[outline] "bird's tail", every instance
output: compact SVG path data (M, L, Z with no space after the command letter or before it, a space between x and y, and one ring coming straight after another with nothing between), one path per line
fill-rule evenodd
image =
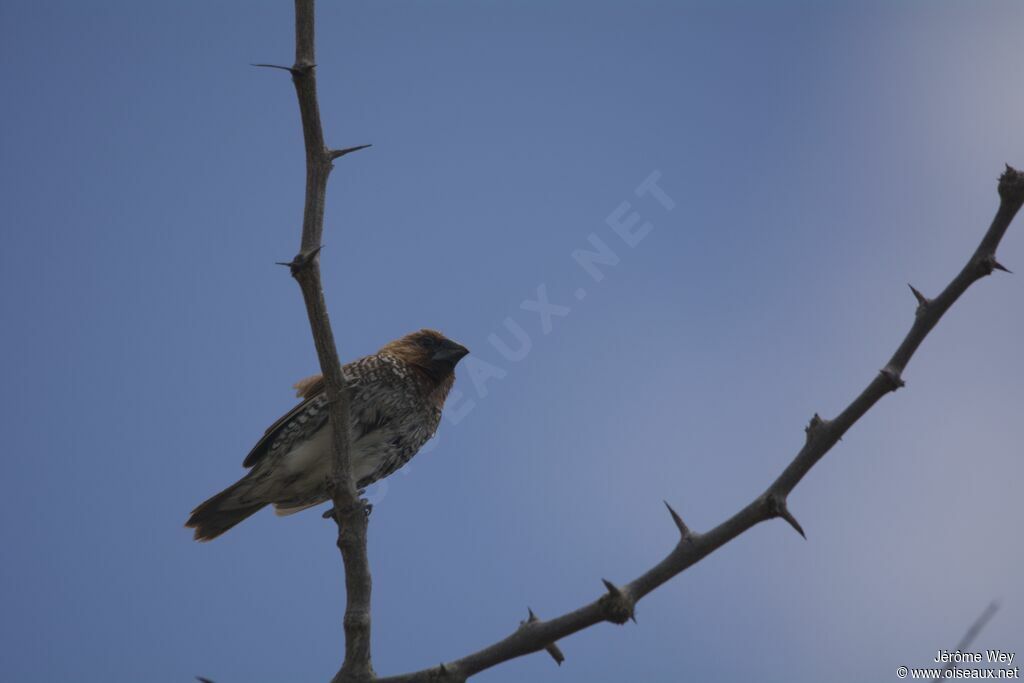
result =
M244 478L202 503L193 510L185 526L195 529L194 538L199 541L209 541L219 536L265 506L266 502L255 502L247 495L250 482Z

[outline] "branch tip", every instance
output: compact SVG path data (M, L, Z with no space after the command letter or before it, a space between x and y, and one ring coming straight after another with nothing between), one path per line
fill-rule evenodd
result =
M668 502L663 500L663 502L667 509L682 537L682 538L687 540L691 538L692 533L679 515L671 506Z
M1005 170L1001 175L999 179L998 190L1000 197L1005 201L1020 202L1024 201L1024 173L1006 164Z

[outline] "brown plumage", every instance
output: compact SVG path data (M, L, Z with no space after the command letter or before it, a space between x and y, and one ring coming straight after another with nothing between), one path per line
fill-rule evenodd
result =
M386 344L376 353L343 366L350 397L351 464L358 488L363 488L401 468L436 431L446 397L454 382L454 367L469 351L436 331L424 329ZM247 456L243 464L251 469L242 479L195 508L185 526L195 529L195 539L204 541L215 538L266 505L273 504L278 514L286 515L322 503L331 497L325 483L331 470L330 437L323 380L319 374L299 381L294 387L303 401L273 424Z

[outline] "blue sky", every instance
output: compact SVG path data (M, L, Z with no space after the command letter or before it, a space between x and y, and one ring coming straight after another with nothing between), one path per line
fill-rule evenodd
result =
M374 665L384 675L449 661L505 636L531 608L546 618L596 598L602 577L625 583L657 561L676 540L664 498L698 531L719 523L760 492L796 453L811 414L835 415L884 363L913 320L907 281L932 295L959 269L993 216L1001 164L1024 165L1024 93L1019 84L1021 3L630 3L570 2L321 2L318 30L319 87L326 137L331 146L375 145L340 162L331 179L321 266L342 358L353 359L423 325L440 328L475 352L457 380L459 419L446 419L435 443L373 495ZM332 526L313 511L282 520L264 511L212 544L196 545L182 525L191 507L242 475L241 460L269 422L294 404L289 385L317 368L298 289L280 266L298 247L304 173L298 111L287 75L247 65L293 59L290 2L79 3L0 2L0 58L4 70L0 133L2 406L5 462L0 579L0 679L15 681L187 681L197 674L225 683L329 680L341 658L342 577ZM907 389L885 398L796 489L789 503L809 534L805 543L781 522L759 525L640 603L635 626L602 625L561 642L568 661L559 669L542 653L480 675L478 681L885 681L954 644L991 598L1003 605L976 645L1018 651L1024 627L1021 533L1024 283L1002 274L975 284L925 343L906 371ZM617 253L598 283L572 257L596 237ZM1000 261L1024 269L1024 227L1017 222L1004 239ZM631 247L607 223L636 212L651 228ZM514 344L506 319L531 339L523 358L506 359L488 337ZM566 313L548 321L521 306L540 289ZM674 207L634 191L653 172Z

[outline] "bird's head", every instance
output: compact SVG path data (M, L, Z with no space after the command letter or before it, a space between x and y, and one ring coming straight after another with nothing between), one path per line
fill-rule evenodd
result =
M420 370L435 382L440 383L451 379L458 362L470 352L467 348L449 339L439 332L429 329L423 329L407 335L382 347L380 352L394 355Z

